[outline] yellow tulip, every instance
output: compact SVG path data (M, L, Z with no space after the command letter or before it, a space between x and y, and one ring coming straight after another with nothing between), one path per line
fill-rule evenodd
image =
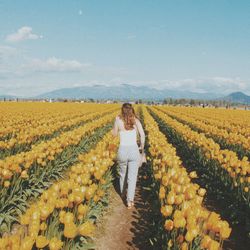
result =
M171 231L173 229L174 225L173 221L171 220L166 220L164 226L164 227L167 231Z
M35 241L32 237L28 236L27 236L21 241L21 245L20 250L31 250L33 246Z
M49 249L52 250L58 250L62 249L63 243L63 242L55 237L54 237L50 240L49 245Z
M67 239L68 238L72 239L76 237L77 233L77 226L72 222L68 223L65 223L64 230L64 235Z
M36 247L39 248L43 248L49 244L49 240L47 240L45 236L39 235L36 239Z
M93 236L93 233L95 229L95 227L92 222L88 221L82 224L78 227L78 233L83 236L89 237Z

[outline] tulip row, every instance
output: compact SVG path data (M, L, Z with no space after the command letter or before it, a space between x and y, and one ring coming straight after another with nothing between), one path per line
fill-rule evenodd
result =
M92 147L96 145L99 141L107 132L110 129L111 123L109 122L95 129L88 135L83 137L77 145L72 145L67 147L59 154L55 155L54 160L48 161L45 168L35 163L27 172L28 176L27 178L23 178L16 174L15 174L11 180L4 181L4 188L1 189L0 194L0 234L10 230L11 226L16 220L19 214L25 211L30 200L40 195L42 191L50 186L52 182L62 177L67 169L73 164L77 162L78 153L88 152ZM5 185L7 181L7 185Z
M240 145L245 151L249 151L250 149L250 137L243 136L239 131L231 132L229 132L225 129L218 128L216 123L213 123L209 120L207 120L201 119L197 117L193 118L186 114L173 111L169 110L165 108L160 108L158 109L164 112L165 112L171 116L194 127L199 129L200 132L204 132L207 136L213 136L218 138L219 139L223 138L222 139L228 144L236 145Z
M54 109L54 107L50 107L46 105L39 103L32 105L25 103L1 103L0 108L0 138L7 139L11 138L14 135L24 128L29 126L34 127L40 126L42 124L46 123L46 121L53 121L53 119L58 119L62 113L61 114L60 109ZM70 112L65 112L68 114Z
M187 115L199 121L205 122L207 124L215 126L221 129L224 129L229 132L236 133L243 136L248 137L250 136L250 118L248 113L250 113L248 111L238 110L234 110L212 109L206 109L182 107L176 107L168 106L163 109L170 111L172 111L174 114L179 113L177 114Z
M40 136L45 135L51 133L57 129L55 128L59 129L67 126L69 121L82 117L87 114L87 110L83 110L76 115L76 113L74 112L67 114L63 116L60 114L55 115L51 117L47 116L51 113L45 113L44 117L40 118L41 117L37 117L37 119L41 118L37 122L35 116L32 121L24 126L24 124L19 124L15 127L13 129L11 133L11 137L7 140L1 140L0 143L0 147L1 149L14 147L13 146L16 144L30 143L34 139ZM23 122L27 122L27 120L23 120Z
M32 103L23 102L25 103L19 102L17 103L1 103L0 108L0 138L4 141L9 139L14 138L20 133L28 132L29 129L47 126L57 121L64 121L66 118L71 119L84 114L88 112L94 112L97 110L95 104L85 104L63 103ZM99 108L102 110L110 108L110 105L105 105L101 104Z
M87 154L83 154L78 157L79 162L71 167L66 178L53 184L49 189L44 191L38 200L30 206L28 210L20 217L20 222L21 226L14 231L11 235L6 235L0 239L0 250L10 249L11 250L30 250L34 247L38 248L42 248L46 247L51 250L68 249L74 249L77 247L83 247L88 238L92 236L95 229L95 222L96 216L94 212L96 207L100 206L107 193L107 189L110 185L110 169L114 162L117 149L117 140L113 140L110 132L98 143L98 145Z
M20 129L21 130L14 134L13 133L11 138L7 140L0 141L0 150L3 152L0 154L0 158L6 157L5 150L10 155L19 151L25 151L30 148L30 145L35 143L40 140L40 141L52 137L55 132L61 132L72 129L77 126L79 126L85 122L89 120L93 119L100 114L100 111L108 111L113 109L108 109L104 106L96 113L96 106L90 114L90 110L85 109L77 115L74 113L67 115L68 114L58 116L57 119L46 119L42 125L38 126L33 126L31 123L30 125Z
M48 162L54 160L56 155L61 153L64 149L71 145L77 145L81 141L83 137L87 136L93 133L95 129L102 126L111 121L115 116L115 112L111 112L111 113L100 118L92 122L86 124L82 126L71 131L66 132L61 134L57 137L45 142L33 146L31 151L24 152L8 157L3 160L0 160L0 172L1 184L5 187L10 187L10 179L15 175L21 176L21 178L29 178L28 172L31 167L34 166L46 167ZM99 113L101 114L103 111Z
M223 241L230 236L231 229L226 221L221 220L220 215L216 213L208 211L203 205L203 201L206 190L197 184L192 183L191 179L197 177L196 173L192 172L188 175L187 171L182 165L180 158L176 154L176 150L172 145L168 143L163 133L161 133L157 124L144 107L143 112L145 128L148 136L149 149L155 180L159 185L159 197L161 204L161 212L163 219L163 226L165 231L167 243L162 249L180 249L184 250L189 249L221 249Z
M244 201L249 204L250 200L250 195L249 191L250 185L250 163L246 156L241 160L238 158L235 152L228 150L221 150L219 144L215 143L211 138L207 138L203 133L199 133L192 130L189 126L185 125L170 117L166 114L154 108L153 107L153 112L167 124L183 137L185 141L187 141L192 148L193 144L201 149L208 160L214 160L219 163L219 165L223 171L219 173L222 179L223 177L225 182L234 189L239 190L239 194L242 201Z

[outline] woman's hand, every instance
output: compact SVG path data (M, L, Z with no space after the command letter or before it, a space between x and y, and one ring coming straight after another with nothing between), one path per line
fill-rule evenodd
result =
M139 149L140 153L144 153L144 147L139 146Z

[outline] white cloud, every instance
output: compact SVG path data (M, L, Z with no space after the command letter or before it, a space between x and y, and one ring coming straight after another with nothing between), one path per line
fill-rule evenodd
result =
M248 85L246 81L244 81L239 77L227 77L215 76L215 77L193 78L184 79L180 80L167 80L157 81L159 82L155 85L159 88L165 88L177 90L188 91L203 93L209 92L218 93L226 93L224 94L230 93L236 91L248 91L250 90Z
M84 12L80 9L78 12L79 15L82 15L83 13Z
M36 74L26 75L27 77L18 77L11 79L1 79L1 73L0 76L0 92L9 94L27 96L37 95L38 94L56 89L80 86L87 86L100 85L113 86L123 84L129 84L137 86L145 86L154 87L160 89L167 88L173 90L179 90L196 92L200 91L201 93L208 92L216 93L220 95L226 95L235 91L242 91L246 94L250 95L250 85L246 83L250 80L249 78L244 80L238 79L239 83L224 85L218 88L218 77L213 77L209 78L211 81L202 83L201 78L197 79L184 79L176 81L164 80L154 80L150 81L136 80L129 80L117 77L113 78L112 77L104 79L96 74L93 75L79 78L76 74L59 74L52 74L48 76L48 74ZM211 83L214 78L216 79L217 83ZM233 81L234 78L227 78ZM222 77L223 82L226 78Z
M11 42L18 42L26 40L36 40L43 37L40 34L40 36L36 34L32 33L32 28L27 26L22 26L24 27L19 28L17 32L12 34L10 34L6 37L6 41Z
M85 69L86 68L91 66L91 64L89 63L80 63L79 61L75 60L68 60L60 59L55 57L51 57L46 60L36 59L32 59L30 63L26 65L23 66L23 68L28 70L42 72L79 72Z

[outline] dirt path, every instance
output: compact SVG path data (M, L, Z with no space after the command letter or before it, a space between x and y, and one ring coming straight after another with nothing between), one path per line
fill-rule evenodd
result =
M148 194L149 191L144 190L145 186L145 181L142 174L144 169L140 169L138 179L136 192L135 199L135 206L132 210L128 210L117 191L117 179L115 182L113 187L112 187L110 200L109 209L104 216L101 224L98 229L97 234L95 241L97 250L116 250L137 249L141 249L145 250L150 249L157 249L152 247L149 239L153 236L150 227L152 223L153 214L150 205L150 197Z

